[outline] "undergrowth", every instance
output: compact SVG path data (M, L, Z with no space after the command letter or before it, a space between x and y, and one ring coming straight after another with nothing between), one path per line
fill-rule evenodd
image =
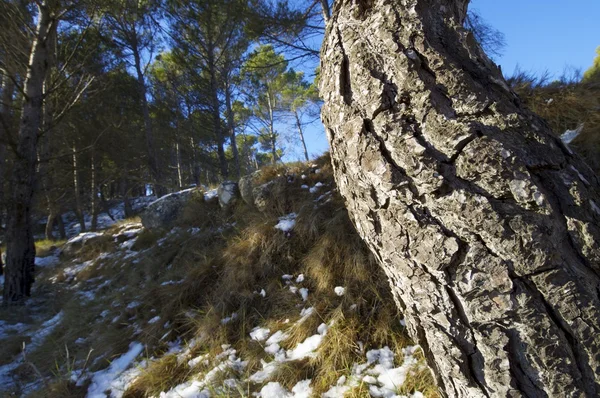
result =
M355 231L341 198L336 192L329 160L321 157L314 168L301 163L263 169L255 178L256 185L273 181L277 186L269 199L273 204L261 212L239 200L229 211L221 211L215 201L205 202L202 196L195 196L181 212L178 227L166 233L142 231L130 251L118 250L120 231L128 226L124 222L109 231L118 238L102 242L102 255L91 249L84 257L94 263L77 275L71 286L59 287L64 320L28 359L42 374L54 377L43 390L46 397L84 396L86 384L76 386L71 369L99 370L109 365L111 360L126 351L131 340L145 344L146 364L123 397L153 397L185 381L209 371L214 363L191 366L168 352L174 341L198 343L191 348L189 359L207 353L211 359L223 351L223 345L232 345L238 357L248 361L242 381L261 368L261 360L271 360L262 343L249 338L249 333L257 326L284 331L289 337L280 343L283 349L291 349L313 334L321 323L330 325L315 357L283 364L272 379L289 389L299 380L312 379L313 395L319 396L352 370L353 364L364 362L366 350L388 346L402 359L402 349L410 343L390 292L387 279ZM398 393L407 394L420 391L429 397L437 397L437 392L428 369L422 365L418 371L411 372ZM215 390L215 396L249 396L259 391L261 385L248 382L226 392ZM302 286L310 292L306 301L292 292L282 275L305 276ZM69 264L61 264L57 270L39 275L39 289L51 289L61 284L50 278ZM296 212L296 225L290 233L275 229L279 217ZM101 282L105 284L91 300L83 300L78 292L94 282L97 287ZM368 386L358 385L345 395L354 397L368 396ZM298 323L302 306L314 308L315 314ZM318 182L324 184L316 196L302 185L313 187ZM341 297L334 290L336 286L345 287ZM219 377L221 381L230 376L224 371ZM222 319L238 315L227 324Z

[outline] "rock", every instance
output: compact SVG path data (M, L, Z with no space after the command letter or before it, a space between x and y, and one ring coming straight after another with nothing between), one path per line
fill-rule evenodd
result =
M254 207L254 196L253 192L254 184L254 178L256 173L244 176L240 179L238 184L240 193L243 200L248 206Z
M279 214L286 211L287 205L287 177L282 176L262 185L253 188L254 205L260 212L268 212L273 211Z
M151 203L140 215L143 226L150 230L164 230L169 229L173 226L186 202L190 199L195 189L195 188L169 194L162 197Z
M225 181L219 185L218 192L219 203L222 208L230 207L240 196L240 190L237 183L233 181Z
M72 238L64 244L60 252L60 256L63 257L71 258L75 257L82 248L87 245L95 245L99 243L105 242L108 240L112 240L112 237L105 235L100 232L85 232L78 235Z

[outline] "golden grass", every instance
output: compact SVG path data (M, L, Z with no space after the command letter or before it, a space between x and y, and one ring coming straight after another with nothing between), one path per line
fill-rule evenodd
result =
M329 202L315 206L315 196L300 188L302 184L313 185L320 181L330 186L322 188L321 194L334 188L329 159L325 156L315 162L317 166L308 168L303 164L269 167L259 174L257 182L266 182L278 177L293 174L296 178L290 183L284 176L279 183L282 194L266 215L239 202L229 213L218 211L215 203L206 203L198 197L186 206L178 221L182 229L165 236L161 247L156 244L161 235L143 231L136 240L137 257L124 260L119 252L116 257L99 260L77 278L82 283L99 277L112 283L97 293L97 300L87 303L64 293L64 321L30 359L37 364L51 357L55 368L66 368L65 345L79 365L93 347L89 369L93 371L104 368L110 360L125 352L132 339L146 344L146 355L156 357L126 393L125 397L143 397L155 395L207 370L202 365L190 370L186 361L180 364L174 355L162 356L167 348L166 342L181 338L185 341L200 337L200 344L192 351L192 357L208 352L213 357L222 352L221 344L231 344L237 351L238 357L248 361L246 377L261 368L260 360L273 360L264 350L264 344L249 339L249 332L256 326L268 327L272 332L283 329L289 336L280 346L289 350L316 333L321 322L331 325L319 349L317 358L287 363L278 370L275 379L288 389L303 379L312 378L316 395L322 393L336 383L341 375L350 375L352 364L366 361L356 342L363 341L365 350L387 346L399 353L410 342L398 320L402 318L394 306L386 277L356 233L340 196L334 191ZM410 376L405 391L419 390L432 397L433 381L420 371ZM307 303L291 291L281 278L283 274L298 275L302 273L307 277L299 286L310 290ZM296 228L288 235L274 228L277 218L292 211L298 214ZM214 392L215 396L247 396L260 390L260 385L247 384L238 391ZM85 255L88 259L115 248L101 242L98 247L86 249ZM301 307L315 307L315 313L301 323L297 323ZM71 386L57 379L54 388L69 397ZM348 396L365 396L365 386L352 389ZM345 286L346 294L339 298L334 292L335 286ZM221 320L235 312L238 318L224 325ZM87 343L80 346L72 344L77 337L87 337ZM134 337L131 323L136 323L142 332ZM127 304L135 300L143 304L128 310ZM191 235L186 229L199 227L201 232ZM97 315L107 309L109 313L102 321ZM147 323L154 316L160 316L160 322ZM52 370L40 365L41 371L46 374ZM262 289L266 290L266 298L257 293ZM228 223L229 228L216 229ZM119 232L120 225L111 231Z

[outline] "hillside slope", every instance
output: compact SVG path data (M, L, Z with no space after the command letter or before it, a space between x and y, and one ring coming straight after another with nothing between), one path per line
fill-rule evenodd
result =
M58 397L345 397L437 397L436 389L418 347L412 345L406 336L401 315L397 311L386 278L354 230L332 178L328 159L319 159L316 165L299 164L266 169L255 177L255 185L269 184L260 211L239 199L233 207L222 211L216 199L198 192L184 207L175 227L164 233L145 230L137 220L125 220L100 233L80 235L38 260L38 275L33 298L23 308L0 308L0 390L7 396Z

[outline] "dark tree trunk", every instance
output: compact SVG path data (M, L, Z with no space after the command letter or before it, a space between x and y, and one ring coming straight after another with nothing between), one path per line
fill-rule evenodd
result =
M66 240L67 237L64 222L62 216L62 214L58 214L57 218L57 222L59 234L61 240Z
M234 115L231 98L231 86L228 82L226 85L226 92L225 90L226 98L227 118L230 137L230 144L232 149L233 159L235 170L235 176L239 179L241 175L239 155L236 138L236 133Z
M31 210L35 179L37 147L42 122L44 97L43 92L43 86L48 66L48 40L51 30L56 29L56 23L47 4L44 0L38 4L39 13L35 39L32 45L26 78L24 84L24 96L14 165L11 180L11 199L9 203L7 229L7 252L3 298L5 304L21 300L30 295L31 289L34 279L35 248L31 224Z
M341 0L335 5L322 50L321 94L325 101L322 115L330 143L336 180L358 230L388 275L397 304L404 312L410 334L421 346L443 394L452 397L596 397L600 395L600 227L599 184L589 168L550 132L545 121L525 110L496 67L462 27L468 1L433 0L356 2Z
M146 147L148 158L148 162L151 176L155 186L155 193L158 197L163 195L167 192L162 185L162 174L159 168L150 114L149 105L146 97L147 93L140 53L137 44L137 38L134 37L132 43L134 62L137 78L137 83L142 109L144 124Z
M302 125L298 112L294 112L295 120L299 135L303 148L306 163L307 162L309 161L309 156L305 140L304 133L302 127Z
M80 231L85 233L86 229L85 218L83 207L81 200L81 185L79 173L80 173L78 163L77 148L75 143L73 143L72 150L72 156L73 178L73 183L75 202L75 210L76 216L80 225Z
M10 128L12 125L12 113L11 108L13 100L14 86L11 76L5 74L2 81L0 107L0 230L2 230L2 225L4 224L5 204L5 185L8 177L6 151L6 141L8 141L10 134Z

